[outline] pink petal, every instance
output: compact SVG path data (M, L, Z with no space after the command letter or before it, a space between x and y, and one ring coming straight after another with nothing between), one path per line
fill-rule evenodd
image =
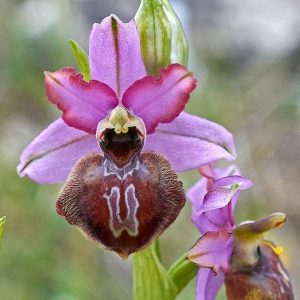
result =
M213 185L213 191L209 192L205 195L202 207L197 211L200 213L218 209L226 207L230 202L236 203L236 194L239 194L239 191L247 189L253 185L251 181L247 179L240 176L230 176L222 178L215 181ZM235 189L234 186L236 184L238 185Z
M145 76L146 72L141 55L139 35L134 19L127 23L123 23L115 16L106 17L100 24L94 24L90 37L89 48L89 58L92 78L105 83L111 87L117 94L121 98L125 90L137 80Z
M238 191L239 190L224 189L222 190L215 190L211 192L208 192L204 198L203 204L201 208L199 209L198 213L201 213L210 211L215 210L226 207L228 204L233 198Z
M188 201L189 199L192 204L192 209L194 210L198 210L202 208L203 202L204 197L207 192L207 179L205 178L203 178L200 180L188 190L187 195Z
M188 253L188 259L201 267L210 268L216 273L220 271L226 272L229 271L229 266L233 248L234 239L232 234L226 230L215 232L208 232L200 238L192 249Z
M207 193L207 185L208 179L204 177L195 184L195 185L191 187L187 194L188 199L192 202L192 220L194 224L203 235L208 231L220 230L231 225L232 226L234 225L233 210L235 205L236 204L232 202L238 197L239 192L234 195L231 201L232 203L231 207L226 207L206 212L202 212L201 209L203 205L203 201L206 193ZM232 175L239 175L239 170L236 165L232 165L226 168L214 168L214 175L215 179L216 179Z
M53 73L45 72L45 79L46 91L48 98L52 103L56 104L59 109L63 111L63 120L70 126L87 132L93 134L95 134L97 128L98 122L106 117L111 109L112 109L118 104L118 100L116 94L110 87L103 83L93 80L89 82L84 81L82 75L76 72L74 68L64 68Z
M168 124L160 124L154 134L147 135L146 143L144 149L158 152L164 155L169 160L173 167L178 172L182 172L188 170L195 169L201 166L223 158L230 160L234 160L236 156L235 146L232 134L223 127L217 124L202 118L182 112L174 121Z
M219 290L221 287L224 281L224 273L220 272L216 275L213 271L207 268L201 268L198 272L197 276L196 291L196 300L215 300Z
M188 198L192 204L193 211L198 209L202 206L204 197L207 192L208 192L207 187L207 183L208 181L206 177L204 177L201 179L194 185L188 190L187 195ZM232 175L239 175L239 170L237 166L233 165L231 165L225 168L215 168L212 173L211 169L205 166L209 166L211 165L207 165L202 167L201 166L202 173L203 175L204 170L209 176L210 177L216 177L213 179L216 179Z
M58 119L47 128L28 145L23 152L20 159L20 163L17 168L19 175L23 177L26 175L36 182L43 183L53 183L62 182L66 180L71 170L77 161L83 156L90 153L100 151L94 136L87 133L70 127L65 124L62 119Z
M214 189L231 188L231 187L233 184L237 184L239 185L238 189L241 190L245 190L249 188L253 185L252 181L243 177L235 175L236 176L229 176L217 179L214 183L213 187Z
M184 66L177 64L171 64L165 69L161 69L159 79L152 76L147 76L135 82L124 94L121 103L133 113L143 119L148 133L153 133L159 123L169 123L179 115L183 110L189 98L191 93L196 87L196 81L193 76Z

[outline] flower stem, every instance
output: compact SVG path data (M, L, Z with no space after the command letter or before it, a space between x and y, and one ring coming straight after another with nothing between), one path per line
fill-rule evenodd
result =
M197 265L187 260L187 254L185 254L182 256L176 261L172 264L168 271L168 274L175 284L177 288L177 293L179 294L182 290L195 276L196 275L199 268Z

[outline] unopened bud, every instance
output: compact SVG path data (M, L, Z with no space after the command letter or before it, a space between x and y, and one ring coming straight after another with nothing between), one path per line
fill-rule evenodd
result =
M170 4L168 0L141 0L140 6L136 14L135 18L140 36L142 55L148 74L159 75L159 70L171 63L179 63L186 66L188 58L188 44L180 22L176 14Z

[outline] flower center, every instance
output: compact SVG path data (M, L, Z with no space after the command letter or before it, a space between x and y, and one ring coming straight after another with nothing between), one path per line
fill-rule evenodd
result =
M128 165L136 155L140 153L144 144L145 132L145 127L143 121L139 118L131 114L122 106L117 106L110 114L107 118L99 122L96 137L98 142L106 157L115 165L119 168L122 168Z
M122 133L127 133L128 131L128 124L130 120L129 117L127 110L122 106L117 106L111 113L108 120L114 128L115 133L119 134Z

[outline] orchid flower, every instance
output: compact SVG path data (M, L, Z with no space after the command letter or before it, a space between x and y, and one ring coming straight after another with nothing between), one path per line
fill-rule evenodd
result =
M200 204L193 213L193 220L203 236L199 239L195 246L189 251L188 258L202 267L199 271L197 277L197 300L214 300L219 289L222 285L224 281L224 273L229 271L230 267L230 262L234 245L233 231L235 224L233 213L234 207L241 190L248 189L253 183L249 180L237 175L233 175L217 179L208 176L208 181L213 179L210 185L209 190L204 197ZM188 196L194 204L198 198L197 192L199 185L188 191ZM222 172L231 172L230 168ZM203 190L200 185L200 195ZM222 170L216 171L220 174Z
M90 37L89 50L89 65L92 79L88 82L73 68L64 68L52 73L45 71L45 82L48 99L62 111L62 117L53 123L34 140L23 152L18 169L20 176L26 175L41 183L53 183L67 180L57 200L57 213L65 218L69 223L78 227L89 237L108 249L115 251L123 257L143 248L166 229L176 218L185 203L185 196L181 183L172 167L177 171L188 170L221 158L235 159L235 148L232 136L226 129L209 121L182 112L196 84L194 77L185 67L179 64L172 64L161 70L159 77L147 76L141 55L139 37L135 22L123 23L114 15L104 19L101 24L94 24Z
M82 80L82 76L76 73L74 68L62 69L53 73L46 72L46 86L49 99L64 110L63 119L59 118L48 127L27 146L23 152L17 169L20 176L27 176L37 182L43 184L65 182L71 170L79 159L88 154L101 151L95 137L98 121L107 117L112 109L119 103L119 97L123 96L122 104L125 105L147 124L147 137L143 150L155 151L164 155L172 165L176 172L187 171L220 159L235 160L236 152L232 134L218 124L189 114L182 111L187 100L188 94L195 86L195 82L190 73L183 67L177 64L170 65L167 70L163 70L159 79L147 76L141 56L140 49L139 37L134 20L124 24L114 15L103 20L101 24L94 24L90 37L89 61L93 80L88 83ZM114 36L112 24L118 29ZM177 82L183 75L187 75L181 82ZM129 97L134 96L130 101Z
M278 256L280 248L264 240L263 233L283 225L286 219L285 215L281 213L276 213L259 221L249 221L236 225L233 212L241 190L245 190L252 186L252 181L237 175L226 176L230 174L239 172L237 168L233 166L223 169L215 169L211 164L200 169L200 173L205 177L188 191L188 197L191 201L193 206L193 221L202 235L188 254L188 259L201 267L198 272L197 279L196 300L214 300L225 279L227 296L229 300L234 299L253 299L255 290L262 297L256 299L265 299L268 288L272 295L281 295L282 299L292 299L292 288L285 270ZM223 175L227 177L217 178ZM205 187L208 191L204 193Z

